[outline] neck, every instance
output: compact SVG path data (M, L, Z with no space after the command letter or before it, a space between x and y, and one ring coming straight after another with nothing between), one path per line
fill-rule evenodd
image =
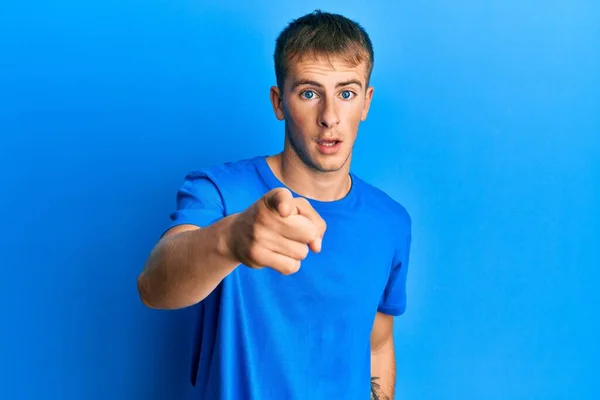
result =
M305 165L295 152L283 150L283 152L268 158L267 161L271 169L278 179L286 185L291 190L305 197L319 201L335 201L345 197L348 193L352 184L349 174L349 168L350 158L343 168L337 171L329 172L320 172L314 170Z

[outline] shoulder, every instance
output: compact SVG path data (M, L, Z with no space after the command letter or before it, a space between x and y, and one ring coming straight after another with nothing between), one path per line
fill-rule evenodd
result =
M245 185L255 181L251 179L250 175L253 170L255 175L255 159L244 159L236 161L231 161L198 167L187 172L184 177L183 182L179 190L179 197L182 198L192 196L198 198L212 198L221 202L224 201L225 194L235 191L245 191Z
M217 164L210 165L195 169L186 175L184 187L187 186L190 192L195 193L197 197L203 196L213 198L224 209L226 214L240 211L246 208L264 194L264 186L261 182L259 171L259 167L260 157L255 157L233 161L229 161Z
M251 173L255 173L256 169L256 164L258 157L250 158L213 164L197 168L187 173L186 177L189 179L211 179L215 184L220 183L225 183L231 179L238 179Z
M369 214L376 217L376 223L381 229L383 243L388 243L393 254L392 265L400 265L406 263L412 239L412 222L411 217L406 207L383 190L359 178L358 182L360 189L362 202L366 204L368 208L376 211Z
M258 168L260 157L253 157L234 161L230 161L199 167L188 172L185 177L185 184L191 188L211 186L213 191L219 192L223 202L226 197L237 196L246 193L252 192L259 184L259 177Z
M395 199L382 189L372 184L353 174L354 179L356 180L363 199L370 207L380 210L380 215L384 216L388 221L393 222L396 226L400 224L409 229L412 223L410 214L404 205L399 201Z

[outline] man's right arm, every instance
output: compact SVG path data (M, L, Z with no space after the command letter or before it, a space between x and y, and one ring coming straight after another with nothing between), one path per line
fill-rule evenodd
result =
M241 264L254 269L260 269L266 266L285 275L296 273L310 249L320 253L322 240L327 225L305 198L295 199L289 190L282 188L272 190L243 212L230 215L202 228L187 224L170 229L153 249L138 280L138 290L143 303L149 307L163 309L176 309L193 305L203 300L218 286L220 282Z
M143 270L138 277L137 284L140 297L143 303L150 308L163 309L176 309L191 306L201 301L209 295L227 275L231 273L240 263L233 256L228 248L227 241L232 221L236 216L236 214L224 218L202 229L194 225L179 225L167 231L153 249L150 254Z

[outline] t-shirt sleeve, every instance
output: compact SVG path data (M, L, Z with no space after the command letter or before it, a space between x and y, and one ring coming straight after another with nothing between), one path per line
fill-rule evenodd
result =
M201 227L205 227L217 221L225 216L225 209L221 193L214 178L204 171L196 171L186 175L183 183L178 190L176 196L176 208L170 215L170 220L165 231L178 225L187 224L191 224Z
M391 270L383 293L378 306L378 311L387 314L394 316L398 316L404 313L406 309L406 286L408 265L412 238L410 220L405 229L401 229L401 234Z

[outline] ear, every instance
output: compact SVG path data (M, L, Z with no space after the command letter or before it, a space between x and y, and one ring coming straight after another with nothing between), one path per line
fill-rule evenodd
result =
M273 109L275 113L276 118L281 121L284 120L283 101L283 97L280 90L278 86L272 86L270 90L270 97Z
M365 102L363 110L361 116L361 121L365 121L367 117L369 111L374 89L372 86L369 86L366 91L365 98Z

